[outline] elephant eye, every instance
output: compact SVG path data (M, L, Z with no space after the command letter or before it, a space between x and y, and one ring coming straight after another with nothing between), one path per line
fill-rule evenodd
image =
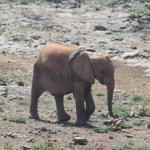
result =
M101 71L101 74L104 75L104 71Z

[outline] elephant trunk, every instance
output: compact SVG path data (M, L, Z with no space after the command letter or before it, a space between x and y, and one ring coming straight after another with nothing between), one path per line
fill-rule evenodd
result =
M112 80L106 85L107 87L107 97L108 109L110 116L113 117L112 104L113 95L114 89L114 80Z
M107 86L107 98L108 108L109 114L112 118L113 117L112 104L113 95L114 87L111 87Z

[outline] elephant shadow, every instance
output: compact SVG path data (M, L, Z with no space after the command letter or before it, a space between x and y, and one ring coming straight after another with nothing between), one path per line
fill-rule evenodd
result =
M76 124L72 122L60 122L56 121L44 120L40 119L39 121L47 124L51 123L52 124L56 124L60 125L64 127L77 127L82 128L80 127L84 128L91 129L97 128L97 127L89 123L87 123L83 126L84 125L81 126Z

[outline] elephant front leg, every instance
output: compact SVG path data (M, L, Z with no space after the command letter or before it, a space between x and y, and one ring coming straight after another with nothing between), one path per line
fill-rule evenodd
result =
M76 112L77 116L76 125L82 126L86 124L85 108L84 103L84 91L83 87L79 84L76 84L74 87L74 94L76 105Z
M65 112L64 105L64 101L63 96L55 96L56 103L56 107L57 111L58 122L66 121L70 120L71 116L70 118L70 115Z
M93 113L95 110L95 105L91 92L91 86L90 86L86 88L85 87L84 95L86 106L85 114L86 116L87 121L88 121L90 117Z

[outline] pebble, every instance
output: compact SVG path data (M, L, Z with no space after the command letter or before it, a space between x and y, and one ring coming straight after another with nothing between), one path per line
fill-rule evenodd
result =
M148 123L147 126L148 129L150 129L150 123Z
M129 138L133 138L133 135L129 134L127 134L126 137Z
M75 143L76 144L83 145L87 145L88 141L86 138L80 137L74 137L73 140Z

